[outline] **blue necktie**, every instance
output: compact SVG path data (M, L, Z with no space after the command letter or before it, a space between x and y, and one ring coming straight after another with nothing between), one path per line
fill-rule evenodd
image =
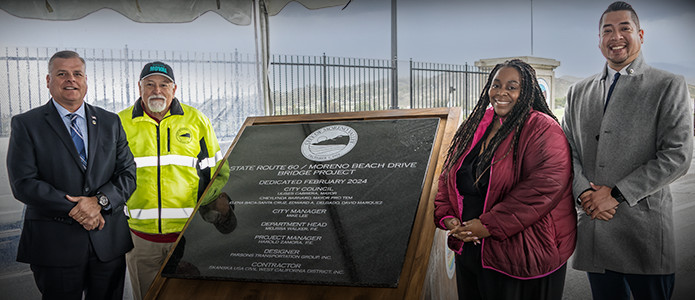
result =
M76 122L78 115L73 113L68 115L70 117L71 121L70 131L71 137L74 143L79 154L82 165L85 170L87 164L86 155L83 136Z
M620 76L620 73L616 73L614 76L614 79L609 89L604 107L604 113L609 101L613 92L615 86Z

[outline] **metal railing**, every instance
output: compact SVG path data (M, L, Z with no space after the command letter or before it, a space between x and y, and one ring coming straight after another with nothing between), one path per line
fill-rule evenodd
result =
M468 115L479 99L482 90L487 80L491 68L479 68L475 66L433 63L415 62L410 60L410 108L444 107L462 107L464 111L464 115Z
M366 59L329 57L325 55L319 56L273 55L270 64L270 86L272 90L270 96L273 107L270 110L276 115L342 112L351 111L385 110L389 108L391 96L391 61L382 59Z
M174 70L177 86L176 97L182 102L197 108L209 117L219 137L234 137L246 117L263 115L264 109L257 82L256 62L253 55L237 53L207 53L172 51L134 50L126 48L122 49L75 49L87 62L88 91L85 100L89 103L117 112L133 104L139 96L137 81L142 66L148 62L160 60L170 64ZM380 110L390 109L392 104L392 83L393 79L391 61L383 59L366 59L319 56L273 55L269 66L270 110L272 115L280 115ZM410 60L409 82L403 77L399 83L398 102L401 108L419 108L457 106L463 107L465 116L477 101L489 71L474 66L415 62ZM5 47L5 56L0 56L0 136L9 136L9 121L12 116L46 103L50 96L46 87L47 61L57 48Z
M177 85L176 96L181 102L197 108L210 118L218 137L230 137L235 135L247 116L263 115L262 99L259 95L257 80L256 62L253 55L235 52L229 53L208 53L176 51L134 50L126 48L122 49L69 49L79 53L85 59L88 89L85 101L116 113L130 106L139 98L138 81L141 68L148 62L159 60L166 62L173 68ZM5 47L4 56L0 56L0 136L8 136L10 117L46 103L51 96L46 88L47 63L53 53L64 49L52 48Z
M270 65L269 83L271 90L270 95L273 115L280 115L374 110L385 110L391 107L392 81L399 78L393 78L391 61L378 59L365 59L330 57L324 56L272 55ZM409 89L399 91L399 102L402 108L448 107L455 106L463 107L466 114L474 106L487 79L490 68L482 69L474 66L417 62L410 60Z

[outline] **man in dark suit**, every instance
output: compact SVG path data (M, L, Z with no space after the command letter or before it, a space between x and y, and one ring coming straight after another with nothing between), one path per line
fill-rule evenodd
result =
M88 299L122 299L125 273L125 254L133 247L124 210L125 203L136 188L136 168L124 131L117 115L83 102L87 87L84 60L74 51L62 51L53 55L49 62L49 73L46 78L52 98L48 103L12 118L7 163L10 184L15 198L26 204L24 223L16 261L29 263L37 285L44 299L82 299L83 295Z

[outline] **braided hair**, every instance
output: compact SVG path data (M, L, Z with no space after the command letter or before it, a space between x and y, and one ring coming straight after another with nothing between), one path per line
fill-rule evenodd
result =
M506 67L511 67L517 70L521 76L520 94L515 104L498 131L492 138L487 146L480 155L480 161L476 168L476 176L478 180L493 163L492 159L497 148L510 133L514 134L512 143L504 156L500 160L507 156L512 150L518 146L518 141L521 130L532 109L547 114L557 122L556 118L548 106L538 83L535 70L527 63L518 59L513 59L496 65L489 75L487 82L482 91L478 102L473 111L459 128L454 137L448 152L444 167L445 176L449 176L451 170L467 149L471 148L473 137L490 103L489 91L492 81L499 70ZM513 150L513 163L517 164L517 153ZM496 114L493 123L499 118Z

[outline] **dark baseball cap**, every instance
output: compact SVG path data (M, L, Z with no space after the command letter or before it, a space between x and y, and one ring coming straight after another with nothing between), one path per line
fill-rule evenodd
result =
M166 77L175 83L173 71L171 67L167 64L159 61L154 61L156 62L151 62L146 64L143 69L140 75L140 80L152 75L161 75Z

